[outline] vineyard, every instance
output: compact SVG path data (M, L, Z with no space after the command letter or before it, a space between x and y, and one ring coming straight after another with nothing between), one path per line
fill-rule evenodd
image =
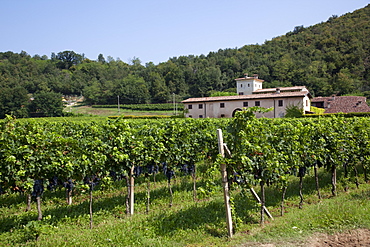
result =
M118 108L125 109L135 111L174 111L174 104L170 103L164 103L160 104L121 104ZM117 108L119 106L116 105L92 105L93 108ZM183 109L184 107L182 103L176 103L175 107L179 109Z
M286 210L285 200L292 180L298 179L295 189L299 199L296 207L303 208L305 200L304 179L308 176L315 189L318 200L324 199L321 189L323 178L330 177L331 194L334 198L338 193L338 184L347 192L354 185L358 187L369 180L368 175L370 160L370 123L368 118L342 118L338 117L310 119L256 119L252 111L256 108L240 112L234 119L187 119L129 120L117 119L93 121L76 121L68 119L55 121L29 120L15 120L9 117L1 123L0 150L0 212L11 206L10 200L18 203L25 211L31 212L32 201L36 202L38 214L30 213L20 221L12 220L5 214L0 216L1 232L28 232L26 241L48 234L49 227L58 227L58 222L49 210L43 215L43 203L54 195L65 199L54 199L68 207L86 207L87 217L80 221L88 224L81 227L92 229L99 228L100 212L94 213L95 205L93 199L102 200L105 192L116 188L118 205L111 205L107 215L117 215L117 209L123 221L152 214L154 209L162 208L156 217L167 227L183 223L180 230L195 229L187 219L177 218L175 223L171 221L171 210L179 205L177 194L184 187L189 192L182 201L190 201L195 208L201 207L204 200L221 200L216 191L221 189L220 164L226 164L228 185L232 194L231 203L234 232L240 231L243 224L254 223L264 224L269 200L280 201L280 212L273 211L274 216L283 215ZM218 237L227 236L222 203L212 207L217 218L217 227L207 230ZM239 208L251 201L244 195L252 188L258 188L260 200L256 205L261 209L257 219L257 206L247 213ZM224 157L220 156L216 129L222 129L227 152ZM156 222L156 227L166 231ZM65 212L65 218L71 217Z

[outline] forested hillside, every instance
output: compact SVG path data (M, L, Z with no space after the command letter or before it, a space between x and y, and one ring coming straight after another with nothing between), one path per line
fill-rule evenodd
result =
M342 16L332 16L325 22L310 27L296 26L291 32L268 41L261 45L247 45L240 48L226 49L199 56L190 55L171 58L167 61L159 64L149 63L143 65L138 57L127 63L101 54L94 61L72 51L62 51L49 57L45 55L36 55L32 57L24 51L20 53L6 52L0 53L0 118L11 113L19 117L26 117L31 112L40 111L40 104L30 103L30 95L36 99L58 97L56 93L66 95L84 95L88 104L116 104L118 94L121 104L144 103L158 103L171 101L174 93L178 101L188 97L206 96L215 91L235 91L234 79L246 73L257 74L266 81L264 87L306 85L315 96L327 96L333 94L356 94L369 95L370 87L370 4L364 8Z

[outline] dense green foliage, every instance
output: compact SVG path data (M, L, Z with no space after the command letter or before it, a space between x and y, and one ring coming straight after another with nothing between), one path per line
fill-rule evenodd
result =
M254 184L264 178L266 183L282 179L287 172L303 167L309 168L316 164L329 168L344 163L351 166L361 162L366 168L369 164L370 126L369 118L346 118L338 117L311 119L256 119L253 112L260 109L250 108L240 112L234 119L211 119L197 120L193 119L125 120L120 119L93 121L53 121L31 120L15 121L9 118L1 123L0 150L0 183L4 189L29 183L30 179L48 179L57 174L63 179L79 179L88 175L104 176L111 170L122 173L127 173L133 165L145 166L150 163L160 164L166 162L169 168L184 164L193 164L208 157L215 157L217 152L216 129L228 129L225 138L232 152L231 162L236 170L248 184Z
M84 95L88 104L117 104L117 97L120 96L120 104L155 103L172 102L175 93L176 101L189 97L208 96L217 91L229 91L235 87L234 79L246 73L256 73L266 81L264 87L305 85L315 96L325 96L335 93L339 95L356 93L368 96L370 76L369 48L370 32L370 5L362 9L339 17L333 16L323 23L308 27L298 26L285 35L277 37L260 45L247 45L240 48L220 50L207 55L174 57L157 65L150 63L143 65L137 57L128 63L109 57L105 59L101 53L96 62L72 51L66 51L51 54L51 57L36 55L32 57L25 52L18 53L6 52L0 53L0 118L12 113L20 117L27 115L23 108L28 102L27 94L32 94L42 91L50 91L67 95Z
M87 176L105 177L111 170L120 174L128 174L132 166L145 166L149 164L160 164L167 161L169 168L187 163L194 164L215 152L215 132L212 134L212 129L226 121L215 122L211 120L197 121L192 119L148 120L141 120L125 121L121 119L104 121L60 121L56 122L30 121L14 121L9 118L1 124L0 149L0 183L3 189L7 189L15 187L30 188L33 179L41 179L46 180L56 176L65 181L72 178L78 181Z
M10 118L1 123L0 150L0 183L5 190L15 186L29 188L33 179L49 179L57 174L62 180L72 179L80 180L84 177L94 175L104 178L111 170L121 174L128 174L132 166L144 166L166 162L169 169L185 164L193 164L210 157L215 158L217 153L216 128L228 129L225 138L232 153L229 169L234 169L230 174L238 173L249 186L260 182L271 183L284 181L288 175L303 168L307 170L316 165L325 167L329 171L341 164L345 164L349 170L360 162L367 170L369 165L370 125L368 118L348 118L290 119L256 119L253 112L258 109L250 108L237 114L235 119L207 119L201 120L185 119L137 120L80 121L15 121Z

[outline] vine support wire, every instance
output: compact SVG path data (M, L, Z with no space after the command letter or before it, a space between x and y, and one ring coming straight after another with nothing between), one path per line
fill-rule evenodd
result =
M220 165L221 171L222 185L223 189L225 206L226 212L226 220L228 232L228 236L231 238L233 235L233 228L231 210L230 199L229 190L229 186L227 177L226 164L222 164ZM218 144L219 152L222 156L223 157L225 156L225 152L224 147L222 130L221 129L217 129Z

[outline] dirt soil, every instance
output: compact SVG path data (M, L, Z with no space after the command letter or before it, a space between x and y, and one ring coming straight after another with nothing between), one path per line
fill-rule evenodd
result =
M262 244L254 243L247 243L240 246L244 247L248 246L259 247L291 247L295 246L304 247L366 247L370 247L370 229L355 229L357 230L352 230L341 233L338 233L333 235L321 234L317 234L304 241L291 242Z
M307 246L314 247L337 247L342 246L349 247L370 246L370 230L368 229L358 229L356 230L352 230L347 232L334 234L335 235L320 235L313 237Z

